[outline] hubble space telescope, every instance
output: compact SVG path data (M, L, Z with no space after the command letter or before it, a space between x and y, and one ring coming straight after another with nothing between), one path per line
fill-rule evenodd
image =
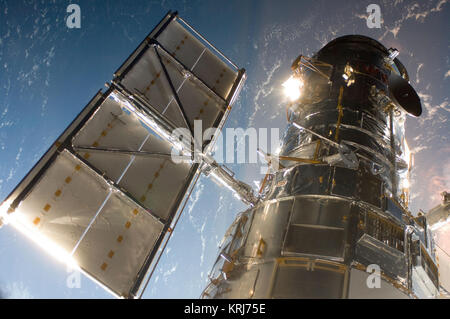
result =
M216 162L211 155L216 141L245 80L245 73L175 13L169 12L117 70L106 92L99 91L0 206L0 222L13 226L58 259L77 266L82 272L119 298L140 298L147 285L200 174L209 175L234 192L250 208L239 214L225 235L202 298L431 298L440 296L441 287L432 234L425 216L414 217L409 211L409 177L413 161L405 139L404 124L406 115L420 116L421 112L420 100L408 81L408 73L397 57L398 53L367 37L352 35L333 40L311 57L299 56L292 65L292 76L285 86L292 98L287 111L288 125L279 154L262 154L270 166L258 192L235 178L233 173ZM202 123L200 136L209 135L207 140L182 139L172 133L181 127L187 136L195 136L195 120ZM381 285L377 290L366 284L373 264L380 268ZM184 160L178 163L172 161L174 152Z

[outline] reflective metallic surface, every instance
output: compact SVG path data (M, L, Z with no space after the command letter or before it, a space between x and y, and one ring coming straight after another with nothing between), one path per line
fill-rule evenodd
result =
M442 197L442 203L429 211L425 215L426 219L431 231L431 239L434 243L435 258L439 269L439 283L442 289L442 293L443 297L450 298L450 257L448 253L448 247L450 240L450 193L444 191L441 193Z
M346 36L331 41L311 58L299 57L293 64L294 75L303 81L301 97L288 106L288 124L278 161L262 182L260 203L239 215L225 236L216 262L210 275L211 281L202 294L203 298L430 298L439 296L439 277L433 246L426 220L423 216L414 218L408 210L409 194L409 177L412 161L405 138L404 125L406 113L420 115L420 102L411 95L411 99L398 99L399 92L410 92L407 72L392 52L373 39L361 36ZM373 267L380 269L379 284L374 288L370 283L374 280Z

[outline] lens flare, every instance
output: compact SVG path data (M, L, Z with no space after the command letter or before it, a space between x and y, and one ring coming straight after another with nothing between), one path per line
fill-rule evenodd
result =
M410 187L410 183L409 178L408 180L407 178L403 180L403 185L402 185L404 189L409 189Z
M40 232L34 225L31 225L29 221L21 211L18 207L15 212L7 215L6 219L7 223L23 234L30 239L57 260L67 265L72 269L79 270L80 268L77 263L73 258L70 253ZM9 207L9 203L8 205L1 205L4 207Z
M303 86L303 81L297 77L291 76L288 80L283 83L284 91L285 95L292 101L296 100L300 97L301 93L301 89Z

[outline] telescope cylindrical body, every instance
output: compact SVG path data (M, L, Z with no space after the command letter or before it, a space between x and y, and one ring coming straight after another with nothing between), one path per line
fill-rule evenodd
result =
M261 191L261 199L256 206L239 214L227 233L210 276L211 281L202 294L202 298L388 298L433 297L438 294L438 270L434 260L432 243L424 218L413 218L408 210L408 182L411 160L404 134L405 111L393 97L398 93L390 80L395 76L401 76L406 82L408 75L402 64L379 42L363 36L346 36L331 41L311 58L296 67L304 83L302 95L297 101L289 106L288 124L280 154L280 168L267 176Z

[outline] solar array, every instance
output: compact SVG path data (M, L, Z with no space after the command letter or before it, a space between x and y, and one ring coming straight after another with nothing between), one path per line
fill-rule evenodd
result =
M181 145L171 134L174 129L181 127L193 133L195 120L202 120L202 130L212 127L218 129L211 139L203 143L202 151L208 152L224 124L245 77L245 70L240 70L175 13L168 13L116 72L108 90L95 96L2 204L2 208L11 224L54 255L67 262L72 261L86 274L117 296L127 298L140 297L173 230L198 176L201 164L191 160L178 163L172 162L171 155L175 146L177 152L190 154L191 146Z

